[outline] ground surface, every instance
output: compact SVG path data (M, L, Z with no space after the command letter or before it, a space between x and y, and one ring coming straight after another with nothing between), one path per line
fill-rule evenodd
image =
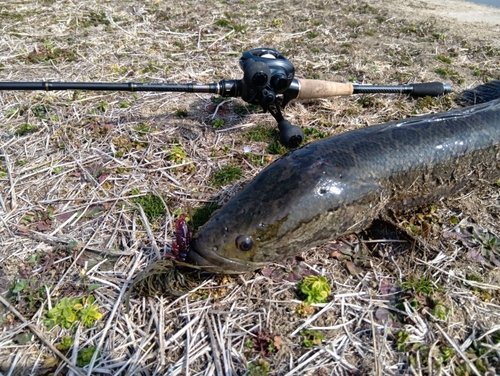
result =
M494 374L500 367L500 272L498 267L499 187L485 182L481 190L446 199L396 219L402 233L377 223L360 241L354 235L313 250L304 250L302 270L319 270L333 287L329 303L317 305L309 315L300 315L301 301L294 282L280 281L270 269L237 277L210 276L198 282L197 292L176 297L165 294L146 297L133 290L128 314L123 298L132 280L149 265L155 265L169 247L176 215L212 201L222 203L284 150L277 142L272 118L237 99L222 101L211 96L179 93L45 92L7 91L0 94L0 283L1 293L0 372L12 374L195 375L389 374ZM89 0L84 2L58 1L0 2L0 80L7 81L213 82L242 76L237 61L243 51L260 46L276 48L294 63L298 77L375 84L448 81L457 92L500 77L499 10L456 1L216 1L202 2ZM415 100L395 95L370 95L292 103L285 116L305 129L309 140L383 122L457 107L453 96ZM81 302L89 309L88 296L94 296L98 312L86 309L88 326L61 327L61 323L83 320ZM47 310L62 307L61 298L79 298L53 319L54 328L47 327ZM70 360L52 351L55 344ZM305 347L304 340L317 340L313 347ZM68 371L68 363L75 365L78 357L80 366Z

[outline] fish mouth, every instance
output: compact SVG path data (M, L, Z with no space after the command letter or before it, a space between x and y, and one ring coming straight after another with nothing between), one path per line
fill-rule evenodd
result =
M240 274L253 271L263 267L268 263L241 262L223 257L214 252L201 252L196 249L196 244L192 242L187 257L187 261L200 268L211 272L225 274Z

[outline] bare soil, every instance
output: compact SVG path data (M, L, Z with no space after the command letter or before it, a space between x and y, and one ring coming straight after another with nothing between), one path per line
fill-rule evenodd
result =
M277 144L274 120L238 99L215 98L209 94L65 91L47 92L3 91L0 98L0 372L13 375L77 374L98 375L303 375L495 374L500 368L499 186L485 181L482 188L396 218L394 227L378 222L360 236L356 234L303 253L298 274L313 270L325 276L333 288L329 303L316 304L308 316L300 313L301 299L292 280L287 265L241 276L201 276L192 291L179 297L159 293L148 296L133 290L128 311L124 296L137 274L161 260L170 247L176 216L213 202L223 204L257 173L287 150ZM260 46L276 48L294 63L297 77L372 84L391 84L436 81L451 82L455 93L438 98L411 99L400 95L370 95L292 102L284 116L305 129L309 141L377 123L456 108L455 94L487 81L500 79L499 9L452 0L372 1L255 1L236 0L199 2L90 0L84 1L0 1L0 81L217 82L224 78L242 78L237 62L242 52ZM46 327L47 312L65 298L87 298L94 295L101 318L89 326ZM242 176L226 181L216 180L223 166L237 167ZM95 345L95 357L77 365L77 357ZM314 330L319 342L308 348L303 342L313 335L302 330ZM68 350L59 346L66 336L74 341Z

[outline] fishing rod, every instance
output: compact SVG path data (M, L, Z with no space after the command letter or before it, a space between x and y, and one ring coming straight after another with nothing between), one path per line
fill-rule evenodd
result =
M287 58L274 49L266 48L258 48L244 52L240 58L239 63L240 67L243 71L243 78L238 80L232 79L224 79L218 82L205 84L195 83L180 84L158 83L110 83L68 82L0 82L0 90L40 90L44 91L63 90L120 91L139 92L167 92L210 93L220 95L224 97L238 97L249 103L261 106L264 112L268 112L274 117L278 124L281 142L288 147L298 147L304 139L304 134L301 128L292 124L284 118L281 110L293 99L309 99L324 98L336 96L349 96L355 94L395 93L411 95L415 97L426 96L437 96L451 92L451 86L447 83L436 82L389 86L363 85L348 83L338 83L320 80L302 79L295 78L295 68Z

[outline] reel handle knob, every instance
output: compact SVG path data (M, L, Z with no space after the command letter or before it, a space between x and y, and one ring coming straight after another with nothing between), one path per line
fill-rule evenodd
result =
M303 131L300 127L293 125L287 120L283 119L278 123L278 127L280 132L280 137L282 144L288 147L292 148L296 148L302 143L304 139L304 135Z

